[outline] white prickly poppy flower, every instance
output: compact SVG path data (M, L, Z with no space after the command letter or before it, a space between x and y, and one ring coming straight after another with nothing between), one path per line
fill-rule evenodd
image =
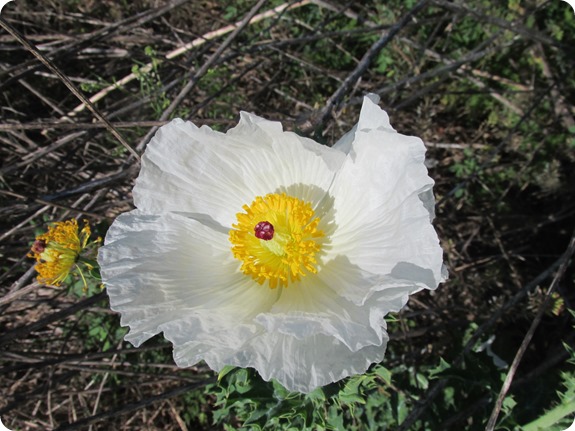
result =
M136 210L119 216L110 228L99 254L102 276L108 292L112 309L120 313L122 325L131 327L126 339L137 346L161 331L173 343L176 365L187 368L203 359L216 372L228 365L255 368L265 380L275 379L291 390L306 392L354 374L365 372L369 365L382 360L388 339L384 315L402 309L411 294L422 289L435 289L444 278L441 249L431 221L433 217L433 183L424 165L425 147L419 138L401 135L392 128L387 114L377 106L377 96L365 97L358 124L331 148L283 130L281 125L242 111L239 124L224 134L177 119L161 128L147 147L133 193Z

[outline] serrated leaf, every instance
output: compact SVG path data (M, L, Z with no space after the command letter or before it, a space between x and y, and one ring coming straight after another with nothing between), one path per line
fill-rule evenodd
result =
M236 369L236 367L234 366L224 366L220 372L218 374L217 381L219 382L227 375L232 371Z
M362 397L358 395L354 394L341 394L339 398L342 403L347 404L365 404L365 399Z
M326 395L323 389L324 388L318 388L306 395L306 398L315 403L322 403L326 401Z
M391 384L392 376L392 372L386 368L382 366L377 366L374 371L376 375L383 379L387 384Z

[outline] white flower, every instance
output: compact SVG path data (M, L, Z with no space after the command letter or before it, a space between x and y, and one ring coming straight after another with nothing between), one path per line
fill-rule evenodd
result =
M131 327L126 339L137 346L161 331L173 343L175 362L183 368L204 360L215 371L227 365L255 368L265 380L275 379L291 390L306 392L367 369L371 363L382 361L388 339L384 316L405 306L409 294L424 289L435 289L443 279L441 249L431 221L433 214L432 182L424 165L425 147L419 138L401 135L392 128L387 114L377 106L376 96L371 95L364 100L358 124L331 148L283 130L281 125L242 111L239 124L225 134L178 119L161 128L147 147L133 193L136 210L119 216L110 228L99 256L103 280L108 290L112 309L121 313L121 324Z

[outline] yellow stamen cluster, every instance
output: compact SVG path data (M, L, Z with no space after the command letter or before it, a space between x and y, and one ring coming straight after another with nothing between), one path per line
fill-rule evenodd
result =
M259 196L249 205L242 206L245 212L237 214L237 222L229 234L233 255L242 262L241 271L261 284L267 281L270 288L287 287L290 282L298 281L301 277L311 273L316 273L317 255L320 251L324 233L317 228L320 220L315 214L310 204L282 193L283 194L269 194L263 197ZM256 237L254 229L262 220L273 225L273 238L267 240Z
M35 268L38 273L38 281L41 283L59 286L66 278L76 263L82 250L86 247L91 233L89 226L86 221L84 227L80 230L77 222L74 218L63 222L56 222L48 228L48 232L38 235L29 255L37 261Z

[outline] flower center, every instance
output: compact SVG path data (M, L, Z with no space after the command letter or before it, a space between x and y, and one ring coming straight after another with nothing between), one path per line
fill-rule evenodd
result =
M37 263L35 268L38 273L38 281L42 283L47 283L55 285L60 285L67 277L79 256L80 252L86 247L90 236L90 229L86 221L84 227L80 230L76 220L72 219L64 222L55 222L46 233L39 235L32 246L29 256L36 259Z
M270 288L285 287L309 273L316 273L316 255L320 251L324 233L317 229L320 219L315 214L310 204L282 193L283 194L269 194L263 197L259 196L249 205L243 205L244 212L237 214L237 222L230 231L229 236L234 257L242 262L241 271L261 284L268 281Z
M274 232L274 228L272 224L266 221L262 221L257 224L254 228L255 236L260 239L265 240L270 240L273 238Z

